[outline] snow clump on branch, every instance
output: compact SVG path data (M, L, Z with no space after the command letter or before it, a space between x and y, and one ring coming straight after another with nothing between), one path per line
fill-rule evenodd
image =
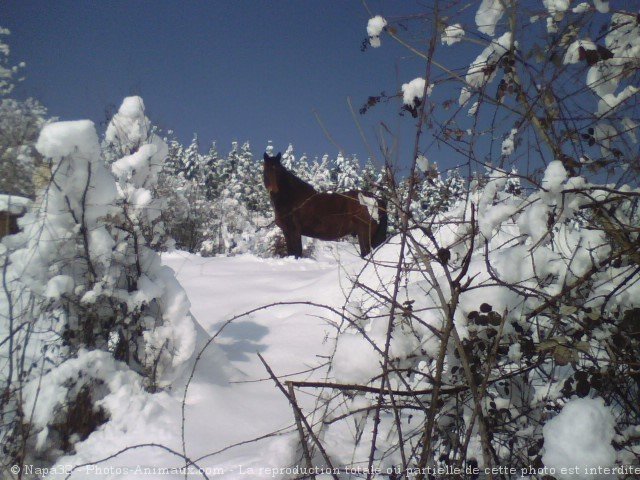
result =
M465 105L471 96L470 88L479 88L489 83L495 78L498 62L504 55L508 53L513 43L513 48L517 48L517 42L512 41L512 32L505 32L501 37L491 42L471 64L465 77L467 86L462 89L459 100L459 105Z
M452 45L460 41L464 36L465 32L460 24L458 23L446 27L441 38L442 43L448 46Z
M378 15L377 16L370 18L367 25L367 33L369 37L369 41L371 46L375 48L380 47L381 43L379 38L381 33L387 24L387 22L382 16Z
M416 107L416 99L422 99L424 94L425 86L425 79L419 77L412 80L408 83L403 84L401 88L403 95L403 103L412 107ZM427 88L427 95L430 96L434 85L430 84Z
M494 36L496 27L504 12L504 8L502 0L483 0L476 14L475 19L476 24L480 32L490 36Z

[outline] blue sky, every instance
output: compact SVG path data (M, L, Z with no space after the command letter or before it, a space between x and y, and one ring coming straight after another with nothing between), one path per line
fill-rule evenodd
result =
M220 152L227 152L232 140L249 140L258 154L270 139L279 150L292 141L298 154L320 155L326 152L334 156L338 149L326 138L314 115L315 110L338 145L364 159L368 156L346 102L350 96L357 110L370 95L397 92L401 84L423 74L423 66L405 50L384 40L383 48L360 51L369 15L360 1L263 1L259 0L219 1L87 1L4 0L0 25L9 27L12 62L26 61L26 78L17 91L17 96L32 96L40 100L52 114L63 120L89 118L102 125L124 96L135 94L143 96L150 119L164 129L172 129L183 142L189 142L193 133L198 133L202 150L214 139ZM397 116L398 105L383 106L360 118L367 133L371 134L382 119L390 129L400 132L401 144L408 150L413 142L408 131L414 120ZM368 2L374 13L399 15L414 2Z
M318 156L327 153L335 157L339 148L328 139L316 118L316 112L334 141L347 153L356 153L363 164L369 154L346 102L350 97L356 110L372 95L398 93L402 84L424 74L425 62L384 35L381 48L361 50L370 14L360 0L100 0L3 0L0 4L0 26L10 28L11 63L26 62L25 79L16 90L17 98L36 97L49 109L50 114L64 120L90 118L103 130L106 121L126 95L142 95L152 122L187 144L197 132L203 152L214 139L221 154L228 152L232 141L249 141L258 159L270 139L277 150L284 150L291 141L298 155ZM436 140L438 119L461 131L472 128L479 132L472 147L477 161L470 168L483 172L482 162L500 162L500 142L515 124L507 109L494 116L492 109L484 108L476 123L456 106L461 84L434 66L431 81L438 83L430 100L436 110L427 117L437 121L427 126L420 147L430 160L438 163L441 171L467 163L466 157ZM463 75L490 38L479 33L474 21L479 0L442 0L440 16L447 23L461 22L466 32L465 40L450 48L437 42L435 59ZM409 165L413 149L415 120L409 115L399 116L400 104L397 98L357 116L379 161L380 136L389 144L398 139L400 154L393 160L401 166ZM366 0L372 14L384 15L406 40L425 53L432 23L432 2L421 0ZM538 154L524 147L508 161L517 162L522 173L542 163ZM544 21L527 30L526 42L547 41ZM564 85L555 88L569 92L581 87L585 73L586 64ZM529 13L540 11L540 2L522 0L522 16L528 23ZM497 81L486 90L490 96L496 91ZM626 4L621 0L612 4L612 8ZM529 140L521 134L521 145ZM504 20L497 31L506 29ZM449 110L443 102L451 100Z

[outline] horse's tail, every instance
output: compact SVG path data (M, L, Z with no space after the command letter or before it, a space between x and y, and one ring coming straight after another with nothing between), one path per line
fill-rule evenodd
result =
M372 248L375 248L380 245L386 240L388 224L387 203L384 199L379 198L377 201L378 205L378 226L372 238L371 243Z

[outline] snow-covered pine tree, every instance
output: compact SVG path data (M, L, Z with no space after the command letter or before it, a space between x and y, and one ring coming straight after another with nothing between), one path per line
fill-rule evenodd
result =
M382 183L382 171L376 168L370 157L365 164L362 170L361 175L361 180L362 184L361 188L365 191L374 192L379 189Z
M309 159L307 155L303 153L297 160L296 163L300 178L301 178L307 182L309 182L311 177L311 167L309 163Z
M190 180L201 178L201 174L200 170L202 163L201 156L199 152L199 143L197 135L195 133L189 146L185 148L183 154L181 155L182 163L182 171L185 179Z
M229 187L228 187L238 201L244 204L248 211L253 212L265 211L268 200L267 193L262 183L262 175L261 164L254 159L249 142L245 142L240 149L236 156L235 164L235 168L231 177Z
M145 243L159 250L163 250L168 239L161 216L166 201L154 195L158 180L158 175L162 171L168 151L166 143L154 133L150 121L146 116L143 100L135 96L126 98L118 111L113 117L106 130L104 146L108 152L121 152L125 155L111 163L111 169L117 180L119 202L122 206L124 228L129 228L137 243L144 242L138 235L143 235Z
M165 142L168 146L168 152L166 160L165 160L162 172L163 174L176 176L184 170L183 165L184 147L177 138L173 138L169 139L165 138Z
M221 186L225 180L224 164L221 160L221 158L218 153L216 143L212 142L206 154L201 155L201 160L200 167L206 188L206 192L205 195L208 200L213 200L220 194Z
M335 184L336 191L341 192L360 189L363 183L360 173L360 168L358 160L355 155L345 156L340 152L335 160L334 165L331 171L331 177Z
M221 253L211 240L218 239L220 226L220 209L218 205L223 188L225 188L232 173L228 167L228 160L218 155L215 143L211 145L207 153L201 154L198 149L197 135L186 149L176 139L169 144L169 159L161 173L158 188L162 190L161 196L167 200L166 207L163 211L163 217L169 233L176 243L176 248L199 253L206 241L207 254Z
M328 192L335 191L336 185L331 176L331 163L328 155L326 153L320 160L316 157L310 167L309 183L317 190Z
M43 161L35 148L35 143L47 116L47 110L37 101L31 98L21 101L3 97L0 101L0 193L15 195L32 198L34 194L33 178L35 171Z
M411 210L414 220L418 223L428 222L433 219L434 215L444 212L452 208L457 201L462 198L465 192L465 184L464 180L460 175L457 169L448 171L445 180L437 168L437 164L433 164L432 168L425 172L419 182L414 200L412 202Z
M270 201L262 182L261 163L255 161L248 142L244 143L240 149L235 141L227 161L228 165L232 166L231 174L223 189L218 203L215 208L220 220L220 228L219 237L222 241L220 246L224 252L234 254L250 252L262 253L260 230L268 223L266 219L270 212Z
M299 175L298 167L296 163L296 159L293 145L289 144L286 150L282 153L281 164L287 169L293 172L294 174ZM270 150L273 151L273 149Z
M267 142L267 146L265 148L265 153L270 156L274 156L278 153L275 151L275 147L272 140L268 140Z

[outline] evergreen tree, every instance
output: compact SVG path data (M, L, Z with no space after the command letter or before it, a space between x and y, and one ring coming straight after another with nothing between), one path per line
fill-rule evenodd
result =
M380 187L382 183L383 176L382 171L378 170L373 163L369 157L366 163L362 170L361 177L361 187L364 191L373 192L377 191Z
M297 161L297 169L299 172L301 178L307 182L309 182L311 177L311 168L307 154L303 154Z
M181 170L187 180L192 180L201 177L200 166L201 168L201 156L199 152L199 144L197 134L194 134L193 138L189 146L186 148L181 156L182 162L182 168Z
M207 153L201 156L201 167L202 175L206 189L205 190L205 195L208 200L212 200L219 196L220 190L220 186L225 180L222 167L224 166L217 151L216 143L212 142Z
M464 180L460 175L457 169L448 172L446 179L443 179L435 163L427 172L426 171L420 180L415 198L411 205L411 209L413 220L419 223L430 221L434 215L444 212L451 208L464 195L465 184Z
M168 146L168 154L162 171L169 175L177 175L184 170L183 162L184 146L175 138L165 140Z
M360 174L360 168L359 163L355 155L348 156L344 157L342 153L339 153L335 161L334 167L332 170L332 178L336 184L335 189L338 191L345 191L360 189L363 183Z
M234 148L230 154L230 163L234 166L233 171L226 188L230 196L246 206L247 210L255 213L264 207L266 194L262 181L260 166L253 158L249 143L245 142L240 149Z
M299 172L298 166L296 163L296 159L293 145L289 144L287 148L283 154L282 153L281 163L285 168L291 171L298 176Z
M40 103L33 99L22 101L4 98L0 100L0 193L29 197L33 197L34 193L33 177L35 169L42 163L42 159L34 146L41 129L45 123L47 111Z
M311 174L307 156L304 153L300 158L296 159L294 148L292 144L289 144L282 156L281 162L283 166L305 181L309 182Z
M270 156L274 156L276 155L275 148L273 144L272 140L268 140L267 145L265 149L265 153Z
M335 191L336 185L331 178L330 163L329 156L325 154L319 162L317 156L313 162L310 169L309 182L316 190L328 192Z
M87 120L54 123L44 126L36 144L38 151L51 162L50 186L37 194L43 199L26 214L23 231L2 241L11 254L5 261L4 278L7 299L21 298L12 304L11 319L0 319L0 328L11 333L10 348L3 353L17 365L22 362L25 366L10 372L0 411L4 424L0 433L5 455L31 463L52 462L104 421L99 402L114 390L104 380L105 372L123 370L115 361L121 361L144 378L144 386L150 390L169 385L183 376L197 344L198 332L189 310L189 303L172 270L162 265L159 254L150 246L164 236L159 219L161 200L154 195L157 176L168 150L165 142L151 132L141 98L131 97L125 100L109 126L102 149L93 123ZM38 424L31 423L35 403L44 401L50 406L51 416ZM40 385L50 387L58 382L63 396L56 398L40 393ZM128 152L108 166L104 151L112 152L119 150ZM24 388L30 380L39 386L30 393ZM64 364L68 373L61 378L57 368ZM13 321L19 321L25 328L11 327ZM137 142L143 138L147 139L134 148L129 141ZM27 421L29 425L28 439L23 432ZM82 409L82 421L78 422L78 408Z

